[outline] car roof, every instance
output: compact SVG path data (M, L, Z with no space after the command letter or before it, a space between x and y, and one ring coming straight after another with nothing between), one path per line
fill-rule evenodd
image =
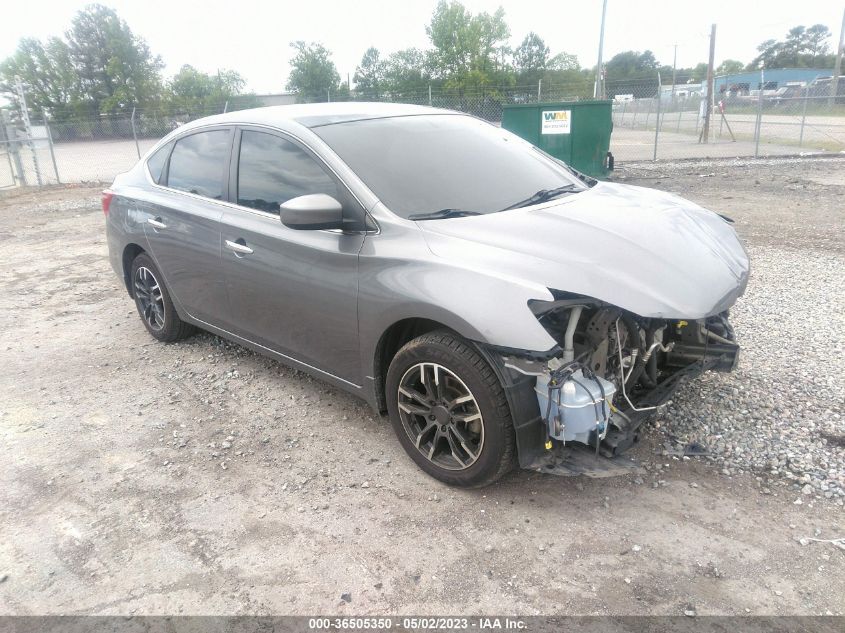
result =
M279 127L287 127L293 122L308 128L354 121L382 118L428 115L463 114L459 112L426 106L378 102L334 102L326 103L303 104L272 106L235 111L198 119L181 127L181 130L212 124L252 124Z

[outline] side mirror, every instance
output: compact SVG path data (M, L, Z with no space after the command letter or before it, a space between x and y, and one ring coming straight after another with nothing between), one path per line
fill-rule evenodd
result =
M280 205L280 214L281 222L286 226L293 229L304 230L343 229L343 218L342 205L334 197L324 194L310 194L291 199Z

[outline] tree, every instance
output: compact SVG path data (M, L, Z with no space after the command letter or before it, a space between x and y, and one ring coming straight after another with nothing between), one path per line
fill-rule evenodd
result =
M0 64L0 92L14 98L16 77L20 77L26 87L28 106L33 111L46 111L54 117L67 117L73 113L73 109L79 102L79 83L70 60L68 47L61 39L53 37L44 44L37 39L25 38L20 41L14 54Z
M707 80L708 64L703 62L701 62L693 68L687 71L688 78L687 83L700 83Z
M441 0L436 7L426 31L434 48L433 57L434 65L445 77L462 75L469 70L470 58L468 35L471 19L471 15L460 2L446 2Z
M334 89L330 91L330 97L332 101L348 101L352 100L352 97L349 85L346 81L340 81L338 85Z
M15 75L20 77L28 87L29 103L34 109L47 109L55 118L78 114L97 115L136 105L147 105L160 99L162 92L160 72L163 65L159 57L152 55L145 41L134 35L126 23L118 17L115 10L93 3L76 14L63 40L54 36L45 43L26 37L19 44L17 51L0 65L0 92L11 93Z
M320 102L327 101L331 91L337 90L340 78L334 63L330 58L332 53L320 43L307 44L303 41L291 42L291 46L296 50L296 54L290 62L291 70L286 87L289 90L295 90L298 94L296 99L300 102Z
M580 72L581 68L576 55L569 54L565 52L561 52L550 58L547 63L547 69L554 71L576 71Z
M660 65L655 58L652 51L647 50L641 53L638 51L627 51L619 53L609 60L605 67L608 81L616 81L649 78L656 77L656 72Z
M356 69L353 79L356 87L356 91L365 99L376 100L380 99L383 89L385 69L385 62L380 59L380 55L378 49L370 46L364 54L360 63Z
M797 65L799 56L804 48L806 28L800 25L790 29L782 45L781 50L786 59L784 61L793 65Z
M391 54L387 59L384 66L383 85L384 90L393 100L410 99L420 99L427 91L432 79L429 71L430 59L421 49L409 48Z
M775 64L775 60L781 51L781 44L772 38L761 43L757 48L759 54L747 67L748 70L756 70L763 67L768 68L772 68Z
M827 26L820 24L816 24L806 29L805 34L804 49L810 54L813 67L819 67L815 65L816 58L830 54L830 48L826 41L831 35L830 31Z
M473 46L473 55L472 59L473 69L492 75L498 68L498 59L502 58L502 53L508 49L506 41L510 36L510 30L504 18L504 10L500 7L492 14L485 12L476 15L471 21L471 30Z
M493 15L486 12L473 15L458 1L439 0L426 31L433 46L432 59L438 78L443 79L446 86L462 91L469 87L478 87L492 83L502 66L497 62L511 32L504 19L504 11L500 7Z
M657 74L661 67L651 50L640 51L626 51L619 53L610 59L605 66L607 81L607 92L610 97L620 94L632 94L636 97L652 97L657 94L658 86Z
M189 65L184 65L168 84L167 100L172 112L199 115L220 112L228 100L240 94L246 83L238 72L230 70L221 70L212 75L201 72ZM240 100L239 107L248 107L247 101Z
M164 67L161 58L153 55L143 38L134 35L126 22L119 18L114 10L96 3L87 6L76 14L66 35L70 61L77 74L79 81L80 99L88 103L92 113L112 112L132 105L148 103L157 99L161 94L160 70Z
M743 63L737 60L730 59L726 59L716 68L715 73L717 76L721 76L735 74L742 72L745 67Z
M549 60L550 50L541 37L532 31L527 35L513 53L514 67L516 71L518 85L533 85L541 78L547 67Z
M565 52L561 52L553 56L548 60L546 70L543 76L543 91L551 98L563 98L588 97L592 96L594 80L594 73L581 68L576 56Z
M747 66L748 70L756 70L762 68L829 68L833 66L836 57L830 53L830 48L826 41L831 36L828 28L820 23L807 28L801 25L794 27L788 31L786 37L781 41L770 39L761 43L757 48L759 55Z

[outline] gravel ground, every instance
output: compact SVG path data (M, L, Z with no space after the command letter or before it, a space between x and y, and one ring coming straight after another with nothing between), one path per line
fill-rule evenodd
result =
M845 614L845 553L834 541L845 537L841 496L843 465L842 269L845 160L625 165L615 177L637 184L672 190L734 218L754 260L751 282L734 315L743 355L737 374L705 376L685 389L632 452L648 469L642 474L603 480L557 478L519 470L481 492L450 489L427 477L406 457L386 422L363 403L321 382L205 333L173 346L155 343L146 333L107 261L97 190L70 187L0 196L0 313L0 362L0 614L465 614L480 613L614 615ZM662 455L665 445L696 439L714 452L709 459ZM802 493L809 474L811 494Z
M734 217L752 259L752 278L747 292L732 311L732 321L743 349L739 370L733 374L709 374L682 389L664 415L654 422L678 448L695 441L709 449L725 475L752 472L765 495L781 490L799 504L823 498L842 506L845 501L845 277L845 207L842 202L845 191L845 159L815 160L774 159L759 162L740 160L725 162L692 161L687 163L630 165L618 174L629 183L667 188Z

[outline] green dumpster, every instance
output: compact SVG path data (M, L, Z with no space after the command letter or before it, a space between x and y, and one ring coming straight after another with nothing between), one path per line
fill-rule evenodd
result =
M608 152L612 127L612 102L608 99L594 101L554 102L518 105L507 105L503 106L502 127L527 140L541 149L578 170L593 177L604 177L612 167L612 158Z

